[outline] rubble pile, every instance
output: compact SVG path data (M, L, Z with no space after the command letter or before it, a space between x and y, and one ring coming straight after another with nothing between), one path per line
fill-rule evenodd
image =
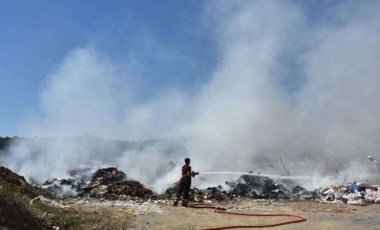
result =
M317 191L309 191L302 187L298 185L295 181L288 179L283 179L281 178L276 181L269 177L260 175L249 175L247 174L240 177L237 182L225 182L231 189L229 193L230 198L236 197L240 197L256 199L317 199L321 197Z

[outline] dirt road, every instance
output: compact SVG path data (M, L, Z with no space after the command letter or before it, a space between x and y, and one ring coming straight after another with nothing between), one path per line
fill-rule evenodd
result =
M287 213L300 214L306 217L308 221L299 223L275 227L271 229L356 229L380 229L380 205L361 206L357 206L330 204L325 204L313 202L266 202L244 201L235 204L231 203L223 204L227 207L244 212ZM254 225L270 224L290 220L295 218L283 217L253 217L237 216L215 213L211 210L205 209L195 209L180 207L165 206L162 213L154 213L137 216L133 229L145 230L146 229L176 229L180 230L187 229L189 230L232 225Z
M127 206L112 206L90 207L78 206L77 208L87 211L95 211L100 217L100 222L97 226L93 226L92 229L109 229L160 230L167 229L174 230L193 230L205 228L233 225L253 225L271 224L279 222L288 221L294 219L289 217L253 217L237 216L215 213L210 209L200 209L188 208L180 206L174 207L168 204L153 205L145 204L142 208L138 206L131 207ZM246 200L244 201L239 201L220 203L220 205L234 211L244 212L267 213L284 213L299 214L306 217L308 221L299 223L263 229L282 229L286 230L295 229L371 229L380 229L380 205L357 206L342 204L330 204L307 201L258 201Z

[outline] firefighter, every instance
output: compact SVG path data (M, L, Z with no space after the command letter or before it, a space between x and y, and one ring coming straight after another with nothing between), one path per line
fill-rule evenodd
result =
M196 177L194 176L199 174L199 173L192 171L191 172L190 160L189 158L185 158L185 164L182 168L182 175L177 185L177 190L176 199L173 204L173 205L177 205L179 200L181 200L183 206L187 206L189 198L189 193L191 185L191 177Z

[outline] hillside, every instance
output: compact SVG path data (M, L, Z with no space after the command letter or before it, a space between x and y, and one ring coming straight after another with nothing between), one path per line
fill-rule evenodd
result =
M62 201L46 190L28 184L23 177L16 174L4 167L0 167L0 229L29 229L59 229L56 227L60 225L60 229L87 229L91 226L94 226L101 223L102 221L101 217L95 216L90 212L86 212L66 206L61 204Z

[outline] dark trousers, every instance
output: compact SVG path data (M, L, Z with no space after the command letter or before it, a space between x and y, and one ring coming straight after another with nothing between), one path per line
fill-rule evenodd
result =
M186 177L182 177L179 182L177 189L177 196L180 197L182 196L184 200L185 199L189 199L189 193L191 185L191 178Z

